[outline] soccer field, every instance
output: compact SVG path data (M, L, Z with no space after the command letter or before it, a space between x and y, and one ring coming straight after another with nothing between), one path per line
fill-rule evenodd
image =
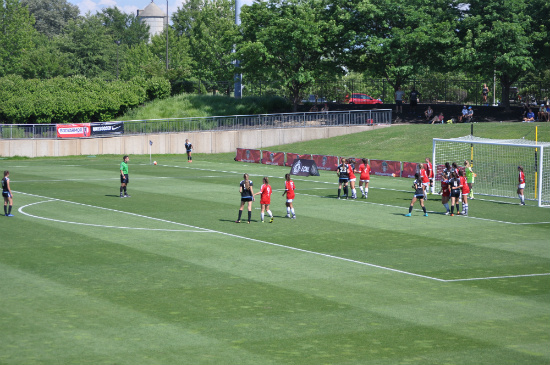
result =
M532 201L521 207L518 200L477 197L470 202L469 216L446 217L438 195L431 195L426 204L429 216L423 217L417 202L411 218L405 217L412 197L411 179L372 176L368 200L337 200L337 174L321 171L320 177L294 177L297 188L295 201L296 221L284 218L283 178L290 168L225 161L201 161L199 154L191 165L184 156L161 156L157 166L149 165L149 156L130 156L128 192L132 198L119 199L119 167L122 156L112 156L2 160L2 170L9 170L14 200L13 217L0 217L0 364L419 364L550 364L550 209L536 207ZM239 206L239 183L244 172L249 173L257 193L263 176L268 176L274 192L271 198L274 223L260 223L259 198L253 205L252 224L235 224Z

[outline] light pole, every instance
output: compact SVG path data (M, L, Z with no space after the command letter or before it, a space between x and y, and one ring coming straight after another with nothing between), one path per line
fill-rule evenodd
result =
M119 40L115 40L115 42L117 45L117 64L116 68L117 72L117 81L119 78L119 48L121 41Z
M167 8L166 15L166 68L167 72L169 68L168 47L168 37L169 19L168 4L168 0L166 0L166 10Z

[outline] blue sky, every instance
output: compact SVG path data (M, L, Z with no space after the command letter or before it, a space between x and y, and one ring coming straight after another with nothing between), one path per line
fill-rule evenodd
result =
M71 3L78 6L82 15L86 14L89 10L93 14L105 8L118 6L117 7L122 11L126 13L131 13L135 15L138 9L143 9L152 1L148 0L67 0ZM180 7L184 0L168 0L168 7L170 15ZM166 0L156 0L155 2L161 9L166 10ZM251 4L254 0L241 0L243 4Z

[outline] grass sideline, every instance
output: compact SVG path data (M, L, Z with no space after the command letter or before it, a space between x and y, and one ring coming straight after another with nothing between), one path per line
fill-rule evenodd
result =
M373 177L368 200L337 201L335 173L321 173L321 177L297 178L296 222L283 218L282 178L289 168L233 162L231 154L212 156L197 155L191 165L184 156L160 156L158 166L149 165L149 156L130 156L130 199L118 199L120 156L109 156L2 160L2 168L10 170L15 204L14 218L0 217L1 240L0 247L0 364L353 364L547 364L550 360L550 309L550 258L547 239L550 228L550 211L533 206L520 207L515 200L476 199L470 203L470 217L448 217L440 214L443 210L435 195L427 203L429 217L423 217L416 208L411 218L404 217L411 198L410 179ZM262 176L269 176L273 188L272 209L276 217L273 224L259 222L259 202L254 203L253 224L234 224L239 206L238 185L244 171L250 174L257 190Z

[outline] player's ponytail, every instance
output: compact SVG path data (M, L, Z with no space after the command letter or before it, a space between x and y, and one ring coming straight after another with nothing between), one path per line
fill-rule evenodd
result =
M268 185L269 183L268 177L265 177L263 178L264 184Z
M250 186L249 175L245 173L243 176L245 182L245 186L244 184L246 190L249 190L250 188Z

